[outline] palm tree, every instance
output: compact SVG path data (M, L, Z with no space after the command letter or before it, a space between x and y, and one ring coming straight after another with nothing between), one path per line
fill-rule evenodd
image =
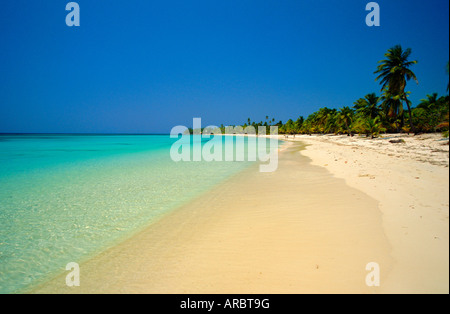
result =
M404 124L404 109L399 95L392 95L389 91L385 90L381 98L382 102L381 107L381 111L384 117L384 121L392 126L392 123L396 125L392 130L396 129L397 133ZM400 116L401 121L400 125L398 122L398 118Z
M294 134L295 132L295 127L294 123L292 119L289 119L285 125L285 128L286 134Z
M331 113L334 113L335 110L334 109L330 109L326 107L322 108L320 108L319 111L316 112L315 119L314 119L319 132L321 133L325 133L326 131L325 129L326 125Z
M427 95L427 99L422 99L420 104L417 107L417 108L421 108L426 110L429 111L436 109L438 105L438 94L436 93L431 94L433 95Z
M304 122L304 117L302 116L300 116L295 123L296 129L298 134L299 132L300 134L300 131Z
M380 80L381 90L383 91L388 91L390 95L398 96L401 101L405 102L408 108L411 129L414 133L414 127L412 121L412 115L410 103L407 98L407 94L405 92L407 81L413 79L418 85L418 81L416 76L409 68L417 63L417 61L408 61L412 51L410 48L403 50L401 46L397 45L389 49L385 55L386 59L378 62L377 71L373 72L380 75L376 79L376 81Z
M325 126L325 132L328 133L337 133L338 129L337 120L337 110L335 109L333 109L328 115Z
M381 122L379 122L379 117L377 117L373 119L371 118L367 119L364 123L364 127L367 135L368 137L370 135L372 139L377 136L379 135L379 133L384 131L385 130L383 127Z
M362 98L355 102L354 108L356 109L357 113L361 114L365 117L369 117L373 119L375 119L378 115L379 117L380 108L378 104L380 100L380 96L379 98L375 93L372 93L367 95L366 94L365 98Z
M433 126L433 128L435 132L440 121L442 115L442 111L438 109L440 109L444 103L443 102L445 101L443 97L439 98L437 93L433 93L432 95L427 95L427 99L422 99L420 104L417 107L417 109L422 109L424 113L427 117L428 122Z
M353 116L354 112L353 111L350 107L346 106L342 108L341 108L339 112L337 114L337 118L340 123L345 127L345 130L349 136L353 134L352 133L350 129L350 125L352 124L353 120Z

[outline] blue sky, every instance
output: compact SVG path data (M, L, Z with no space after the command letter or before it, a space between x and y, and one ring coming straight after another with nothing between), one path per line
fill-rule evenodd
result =
M355 100L371 92L379 92L380 88L373 73L387 49L397 44L413 49L412 58L420 61L413 69L420 81L420 85L410 82L411 99L415 105L429 93L445 94L448 80L445 68L449 58L449 0L389 0L377 1L381 8L381 26L369 28L365 23L367 0L258 0L232 0L162 1L140 0L77 1L81 9L81 27L68 27L65 23L67 0L7 0L0 3L0 132L59 133L168 133L174 125L192 125L192 117L201 117L204 125L244 123L248 117L260 121L268 115L282 121L302 115L306 116L324 106L335 108L352 105Z

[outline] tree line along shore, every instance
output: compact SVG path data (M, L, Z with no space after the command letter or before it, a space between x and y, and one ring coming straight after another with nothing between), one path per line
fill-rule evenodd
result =
M421 133L442 132L444 137L448 137L449 127L449 96L440 96L436 93L428 94L415 108L409 98L411 92L405 91L408 81L420 82L411 68L419 61L410 60L412 52L411 48L405 49L398 45L388 49L383 60L379 61L375 74L377 75L376 80L381 84L380 94L370 93L356 100L352 106L345 106L339 109L333 109L324 107L305 118L301 116L294 120L290 119L285 123L266 116L264 121L252 122L250 118L241 126L245 129L251 125L258 134L258 127L266 127L266 134L270 134L270 126L277 126L279 134L345 134L352 136L356 134L365 135L372 138L376 137L381 133L412 133L417 134ZM226 134L226 127L222 124L220 128L222 133ZM447 63L446 70L448 75L450 65ZM189 129L192 135L193 129Z

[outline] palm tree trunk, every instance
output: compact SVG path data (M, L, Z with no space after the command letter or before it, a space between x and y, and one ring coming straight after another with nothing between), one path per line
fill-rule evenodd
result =
M405 96L405 101L408 109L409 115L409 119L411 130L411 132L415 134L416 133L415 130L412 120L412 112L411 108L407 99L407 96Z
M401 123L399 127L397 127L397 131L399 134L402 130L405 124L405 120L404 113L402 113L401 118Z

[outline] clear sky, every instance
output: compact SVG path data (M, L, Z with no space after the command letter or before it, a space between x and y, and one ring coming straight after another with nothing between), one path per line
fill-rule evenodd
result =
M81 27L69 27L65 24L67 0L3 0L0 5L0 132L59 133L167 133L176 125L192 126L192 117L201 117L204 124L235 124L245 122L248 117L260 121L268 115L282 121L302 115L306 116L324 106L335 108L352 105L355 100L371 92L379 92L380 88L373 73L387 49L397 44L413 49L412 58L420 61L413 69L421 84L410 82L407 88L415 105L429 93L445 94L448 80L445 68L449 58L449 0L377 0L381 8L381 26L369 28L365 23L367 0L160 0L78 0L81 10Z

